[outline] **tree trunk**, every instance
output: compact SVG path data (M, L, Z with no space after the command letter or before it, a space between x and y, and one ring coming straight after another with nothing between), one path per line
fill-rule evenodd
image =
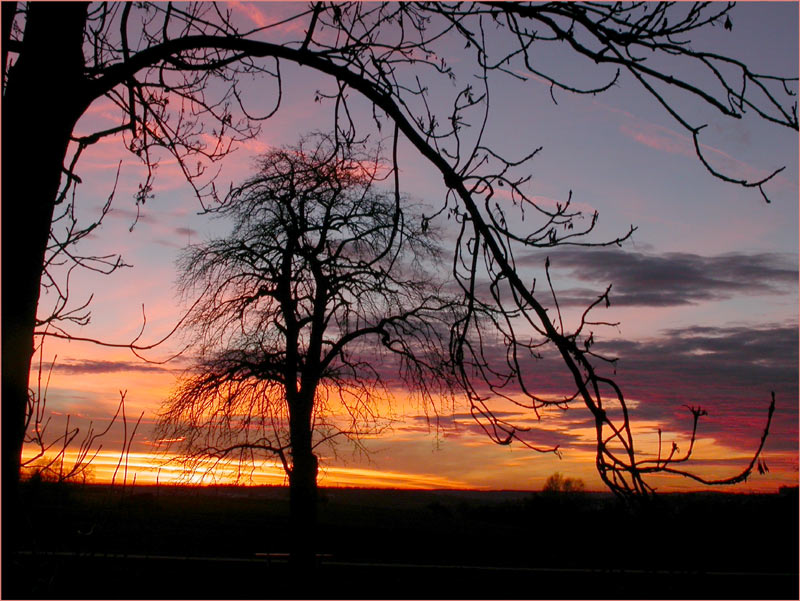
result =
M23 44L18 60L9 72L2 107L2 415L3 557L17 547L19 518L17 512L21 454L25 431L25 419L34 330L44 259L65 156L73 128L88 103L81 93L84 63L82 48L87 7L84 3L29 3Z
M311 410L313 403L313 394L311 401L303 397L307 395L300 395L299 399L290 405L290 428L292 467L289 475L290 487L290 534L291 538L290 561L295 571L306 572L315 568L315 535L317 520L317 482L318 462L312 448ZM298 589L297 594L303 594Z

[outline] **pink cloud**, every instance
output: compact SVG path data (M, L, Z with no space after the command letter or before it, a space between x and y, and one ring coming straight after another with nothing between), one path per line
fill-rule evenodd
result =
M85 111L76 128L76 136L87 135L92 132L105 129L111 126L108 122L117 123L121 122L121 109L108 98L104 97L91 104L89 108ZM85 127L87 131L79 133Z
M676 132L666 127L646 122L627 112L605 107L626 116L629 120L620 125L619 129L622 134L638 143L659 151L694 158L696 157L694 142L690 136ZM738 159L715 147L701 142L699 146L705 158L714 168L729 177L751 181L758 181L768 176L772 172L758 168ZM786 178L779 176L774 179L783 188L790 184Z
M255 4L237 1L233 1L228 4L236 11L247 17L252 23L258 27L264 27L269 24L268 20Z
M287 7L281 4L254 2L231 1L227 4L237 13L258 28L270 27L271 31L279 31L285 33L305 33L305 19L302 23L295 19L291 20L292 15L306 12L305 4L289 3L288 7L291 13L286 12ZM266 15L262 8L268 6L272 19ZM285 19L291 19L285 22L281 22Z
M639 143L654 149L673 154L678 154L686 156L694 156L694 149L691 142L688 137L678 134L666 128L652 124L639 123L637 124L631 124L623 123L619 129L625 136Z

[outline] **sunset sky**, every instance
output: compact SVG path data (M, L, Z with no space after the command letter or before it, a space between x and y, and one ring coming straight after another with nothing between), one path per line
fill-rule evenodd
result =
M602 320L621 324L595 331L596 349L620 357L616 375L629 401L639 447L655 453L658 427L666 440L685 446L692 418L685 405L705 407L710 414L701 420L695 453L697 473L719 478L734 474L749 461L764 428L771 391L776 391L777 410L763 456L771 471L734 488L739 491L771 490L798 482L798 134L748 115L740 122L724 120L705 108L693 114L699 123L709 123L700 141L714 165L737 177L754 178L785 165L786 169L765 187L772 202L766 205L757 190L741 188L712 178L695 157L691 138L632 80L623 76L620 84L597 96L576 96L557 91L554 105L548 85L532 76L524 83L505 76L493 87L487 141L512 157L543 146L533 163L530 193L544 203L565 200L571 191L575 207L601 215L594 240L613 239L635 224L637 232L622 248L537 251L516 257L525 278L542 277L546 255L565 316L574 317L611 283L611 307L601 313ZM81 248L86 255L120 254L130 266L107 276L75 271L69 285L76 303L93 295L91 324L67 329L75 335L116 343L131 342L142 328L143 306L147 324L139 343L153 343L172 329L186 309L175 292L176 258L185 245L228 233L228 224L198 214L200 207L174 161L165 158L157 171L153 198L141 207L137 225L134 194L145 170L117 137L88 148L79 163L78 212L90 220L110 195L119 161L122 166L111 213ZM540 421L520 411L514 422L532 426L536 442L561 445L562 457L540 454L520 446L494 446L471 418L465 402L441 411L438 422L394 385L391 429L363 443L368 453L358 453L344 442L321 458L322 485L537 490L554 471L585 480L588 489L603 490L594 466L594 432L590 414L579 404L569 411L544 412ZM124 390L129 429L144 411L127 463L127 482L171 481L181 475L174 465L159 467L162 447L151 434L156 413L190 359L185 356L164 364L145 363L126 350L48 338L44 346L43 386L54 357L47 393L53 437L67 415L84 430L91 419L99 430L115 411ZM733 31L717 27L693 39L694 46L741 58L758 72L798 75L798 3L739 4L732 13ZM275 117L267 121L259 138L243 144L224 163L217 188L226 189L252 175L254 157L270 148L296 143L300 135L332 127L331 106L314 102L315 90L331 91L335 83L307 69L283 64L283 103ZM408 144L401 144L399 160L402 191L422 203L439 207L446 191L440 177ZM600 81L606 72L580 61L562 48L544 46L538 58L547 70L581 82ZM256 24L276 21L299 5L230 3L236 19ZM107 435L93 466L97 481L108 481L118 464L123 430L116 428ZM96 102L79 123L77 133L86 134L118 125L119 114L106 102ZM564 364L545 358L532 379L543 393L566 392ZM187 333L143 354L154 362L168 358L192 339ZM471 65L458 43L442 46L457 74ZM285 475L271 462L254 473L255 483L282 483ZM245 91L264 98L265 110L273 105L274 86L268 82L249 84ZM660 491L698 488L687 479L653 479ZM459 88L443 86L433 97L447 107ZM31 387L38 387L38 354L32 372ZM53 300L43 294L39 311L44 314ZM279 34L293 36L297 23Z

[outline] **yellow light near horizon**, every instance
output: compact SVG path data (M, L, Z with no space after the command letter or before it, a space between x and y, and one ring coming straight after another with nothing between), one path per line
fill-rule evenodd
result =
M288 485L288 479L281 465L276 462L264 461L251 469L247 467L239 469L237 465L214 465L214 461L209 459L201 461L195 471L189 472L181 465L181 456L147 453L130 453L120 462L120 454L110 451L100 451L91 462L88 474L87 481L95 484L140 485L164 484L169 485L237 485L248 486L271 485ZM319 486L407 489L457 489L476 488L468 483L430 474L416 474L357 468L330 466L321 468L318 480ZM64 455L64 463L67 470L77 460L77 451L67 451ZM31 448L23 452L23 461L31 459L35 454Z

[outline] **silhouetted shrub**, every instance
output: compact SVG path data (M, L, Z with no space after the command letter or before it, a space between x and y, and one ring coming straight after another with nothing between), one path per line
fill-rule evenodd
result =
M557 472L549 476L544 485L543 491L549 493L583 493L585 489L585 485L583 480L575 478L565 478L558 472Z

